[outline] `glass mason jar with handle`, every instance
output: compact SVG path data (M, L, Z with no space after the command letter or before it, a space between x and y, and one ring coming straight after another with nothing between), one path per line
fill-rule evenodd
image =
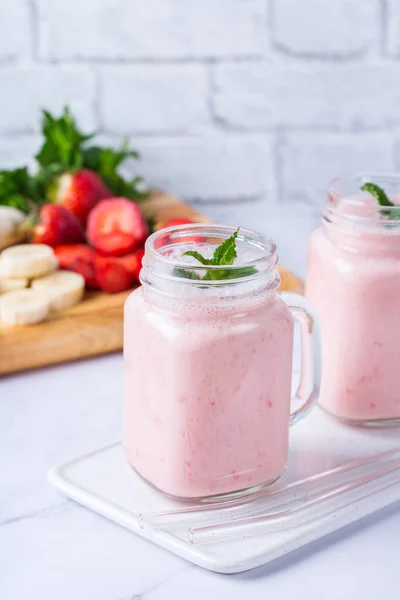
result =
M157 232L147 240L141 275L142 287L134 291L125 302L124 351L125 388L123 426L123 445L130 465L148 482L160 490L175 497L200 499L254 491L274 481L282 474L287 461L289 425L307 414L317 399L320 375L318 326L309 303L297 294L278 294L279 276L276 270L278 258L275 243L265 236L241 229L236 240L237 258L233 265L216 266L202 265L195 258L182 254L189 249L210 257L216 247L233 235L234 228L214 225L186 225ZM305 356L298 390L291 402L292 363L294 320L300 323Z
M323 227L312 234L309 243L306 294L318 311L321 324L324 368L319 403L327 412L349 423L374 426L400 424L400 206L382 207L372 193L361 189L367 183L376 184L385 191L392 204L400 203L400 175L376 173L351 175L333 181L329 189L328 200L323 213Z

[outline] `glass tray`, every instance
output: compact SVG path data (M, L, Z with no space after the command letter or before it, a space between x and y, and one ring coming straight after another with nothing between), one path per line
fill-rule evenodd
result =
M400 442L399 429L366 430L341 425L317 407L310 416L290 431L290 458L285 474L277 483L255 496L222 504L181 503L164 496L148 486L128 466L120 443L115 443L70 460L55 467L49 473L50 483L68 497L183 558L207 569L222 573L237 573L262 565L388 505L400 499Z

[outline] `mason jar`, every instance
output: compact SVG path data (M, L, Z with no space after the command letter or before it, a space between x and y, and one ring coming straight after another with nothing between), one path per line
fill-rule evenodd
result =
M388 209L380 206L372 195L359 189L367 182L373 182L383 188L393 203L400 200L400 176L394 174L368 173L351 175L333 181L329 187L328 200L323 213L323 226L312 234L309 241L306 294L318 311L321 323L323 360L324 366L319 403L328 412L344 421L355 424L375 426L400 424L400 206Z
M265 236L241 228L237 238L237 258L232 266L204 266L192 257L181 255L188 250L195 250L210 258L217 246L235 233L233 228L214 225L184 225L155 232L147 241L141 274L142 287L134 291L126 301L124 327L124 354L125 388L123 424L123 444L129 463L141 477L160 490L175 497L200 499L254 491L276 480L282 473L287 462L289 425L307 414L316 401L319 385L318 328L308 302L296 294L278 294L279 276L276 269L278 258L275 242ZM308 355L298 390L291 401L294 318L300 323L305 349Z

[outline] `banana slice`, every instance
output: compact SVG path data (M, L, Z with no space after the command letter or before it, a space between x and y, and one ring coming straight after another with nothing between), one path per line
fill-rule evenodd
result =
M0 279L0 294L10 291L18 290L23 289L28 287L29 282L27 278L18 278L10 279L12 278L4 279Z
M26 218L26 215L21 211L12 207L0 206L0 250L14 244L25 240L26 232L19 228Z
M37 291L47 294L49 299L50 310L56 311L65 309L79 302L82 298L85 286L85 281L81 274L64 270L55 272L35 280L32 283L32 288Z
M49 303L47 295L30 289L21 290L8 292L1 296L0 301L0 315L2 320L9 325L25 325L38 323L47 317L49 310Z
M0 277L13 278L32 278L39 277L55 270L59 266L53 250L50 246L39 244L20 244L22 245L13 246L3 251L0 256Z

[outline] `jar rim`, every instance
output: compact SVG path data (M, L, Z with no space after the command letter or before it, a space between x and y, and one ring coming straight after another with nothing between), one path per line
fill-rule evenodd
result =
M387 171L366 171L346 174L335 178L328 185L328 200L322 215L325 222L362 228L382 232L383 229L387 233L389 229L394 233L400 233L400 203L385 209L377 203L369 207L365 204L365 200L370 194L359 189L366 183L374 183L385 189L389 196L395 195L400 199L400 173ZM350 209L359 207L363 205L362 198L366 207L362 214L358 214Z
M266 235L246 228L209 223L194 223L169 227L155 232L148 237L145 244L145 253L144 262L148 257L150 262L155 266L162 264L167 267L176 267L191 271L197 271L205 267L200 264L194 265L172 258L168 254L162 253L160 249L165 249L167 244L176 241L183 243L185 239L189 240L201 236L207 238L219 239L223 241L229 238L238 230L237 240L243 242L250 242L261 251L261 255L253 259L240 264L240 268L247 267L259 268L257 272L270 272L274 270L278 261L277 247L274 241ZM211 271L233 271L238 269L238 265L207 265L206 270ZM221 280L210 281L206 284L221 284ZM192 241L194 247L198 242ZM252 275L240 279L247 279ZM193 282L189 278L187 282Z

